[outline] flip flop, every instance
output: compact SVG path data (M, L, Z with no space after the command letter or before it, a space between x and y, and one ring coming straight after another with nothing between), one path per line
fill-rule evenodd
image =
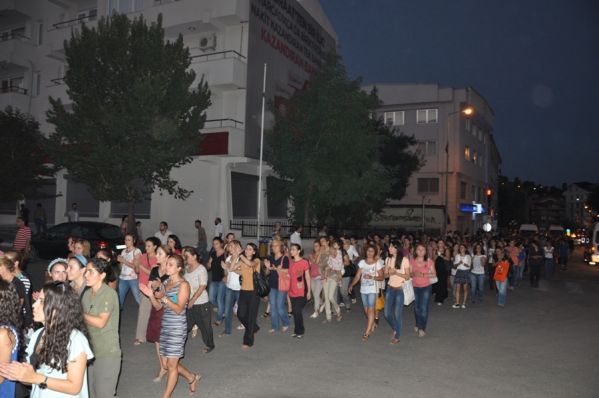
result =
M188 383L189 385L190 396L191 395L193 395L196 391L197 385L200 381L202 377L202 376L198 374L194 374L194 378L193 381Z

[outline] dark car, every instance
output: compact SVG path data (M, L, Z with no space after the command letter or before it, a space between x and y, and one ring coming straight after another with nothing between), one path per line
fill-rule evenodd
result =
M48 259L63 257L68 253L67 243L69 235L78 238L88 240L91 246L91 255L94 256L97 251L103 248L110 248L114 253L117 245L122 245L124 241L124 237L121 230L118 226L106 223L96 222L69 222L56 225L48 229L45 233L34 235L31 240L32 250L32 256Z

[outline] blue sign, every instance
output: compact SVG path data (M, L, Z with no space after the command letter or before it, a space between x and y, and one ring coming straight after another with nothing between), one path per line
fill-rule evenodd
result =
M467 203L461 203L459 206L459 210L464 213L473 213L477 211L477 207L475 204Z

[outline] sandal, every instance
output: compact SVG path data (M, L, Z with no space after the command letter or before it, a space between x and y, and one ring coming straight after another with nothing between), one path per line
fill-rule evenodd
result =
M389 344L396 345L400 343L400 340L399 339L393 338L392 340L391 338L391 343Z
M195 338L197 335L198 330L198 326L196 325L195 324L192 328L191 335L192 338Z
M362 341L366 342L366 340L367 342L369 338L369 334L364 334L362 337Z
M161 368L161 369L157 377L155 377L152 381L155 383L159 383L167 372L165 369Z
M136 339L133 344L136 346L138 346L145 343L145 342L138 339Z
M215 347L206 347L203 349L203 353L205 354L209 353L214 350Z
M262 316L264 317L262 318L267 318L271 315L270 314L269 312L264 312Z
M189 387L190 395L193 395L196 391L197 383L199 383L202 377L202 376L198 374L194 374L194 378L191 382L187 383L189 384Z

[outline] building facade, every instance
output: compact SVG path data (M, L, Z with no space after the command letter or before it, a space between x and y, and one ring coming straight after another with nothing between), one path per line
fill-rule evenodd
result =
M435 234L447 230L465 232L480 228L485 221L494 223L494 213L497 206L497 192L501 158L493 137L494 111L482 95L472 88L459 88L445 87L435 84L376 84L363 87L365 91L371 91L375 86L382 104L377 113L390 126L395 128L396 132L414 136L417 141L416 149L422 157L424 166L411 177L405 196L401 201L391 201L383 214L373 222L377 225L396 224L401 230L424 230ZM473 202L482 204L487 211L473 219L471 213L460 212L460 204L472 204ZM474 111L472 115L467 116L461 111L470 106Z
M10 105L34 116L45 135L54 128L46 122L46 112L49 106L48 97L61 98L64 104L70 104L63 78L67 70L63 42L79 32L83 23L90 27L96 26L98 19L114 12L124 13L133 18L142 15L150 23L162 14L166 40L172 40L181 35L192 56L191 68L195 71L198 80L203 77L208 83L212 96L203 133L203 141L192 163L172 171L172 176L185 188L194 192L186 201L177 200L166 193L155 192L144 202L136 205L136 215L142 222L142 228L146 236L153 234L162 220L187 243L195 240L193 220L202 219L209 235L212 222L217 216L221 218L227 230L230 221L257 219L258 192L263 203L260 218L268 221L287 219L287 203L270 203L265 193L273 176L268 166L264 164L262 186L258 189L263 73L267 64L266 94L267 102L288 97L296 90L304 87L311 74L318 68L325 52L337 46L336 34L317 0L282 2L270 0L0 0L0 75L1 79L0 108ZM37 201L43 204L51 224L64 222L72 202L77 202L82 219L118 223L127 210L124 203L96 201L83 184L69 178L68 171L63 171L47 183L46 192L57 197L40 200L27 197L27 206L33 210ZM14 222L16 203L0 204L0 225ZM266 129L273 118L266 112Z
M580 182L567 185L566 189L563 194L565 205L565 211L567 220L574 225L580 227L590 227L595 221L595 215L598 209L593 209L587 204L590 194L596 189L596 185L588 182Z

